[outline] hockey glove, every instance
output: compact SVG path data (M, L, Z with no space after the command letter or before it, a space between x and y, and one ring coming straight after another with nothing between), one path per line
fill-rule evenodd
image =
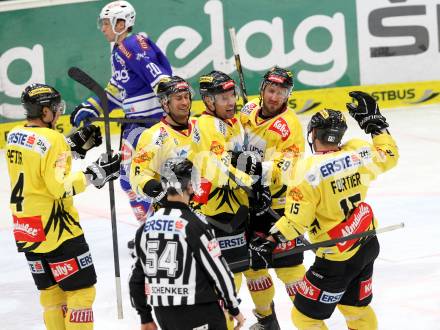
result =
M262 174L262 166L260 156L254 152L248 151L242 152L232 152L231 159L231 165L241 171L251 176L258 176L258 179Z
M260 216L267 212L270 207L271 207L272 201L272 196L270 190L268 186L264 186L257 182L256 186L258 186L254 190L255 196L256 194L255 199L253 207L253 211L256 216Z
M268 268L272 263L273 258L272 257L272 253L276 246L276 243L259 236L255 236L249 243L250 259L250 267L253 269L259 269Z
M143 192L149 197L153 199L156 203L161 201L167 193L163 190L162 184L159 181L152 179L145 184L143 188Z
M98 160L89 165L84 173L88 179L93 185L99 189L103 187L107 181L113 180L119 177L119 173L121 160L121 155L118 153L110 156L104 152L98 159Z
M346 106L350 114L358 123L361 128L368 134L376 134L389 126L384 116L381 115L379 108L374 98L368 94L360 91L353 91L348 94L356 100L358 104L351 103L347 103Z
M94 118L99 117L100 113L98 113L100 112L87 102L84 102L77 106L71 114L70 117L70 121L71 125L75 127L79 127L83 121L87 126L86 118Z
M74 158L77 159L77 158L84 159L87 151L94 147L102 144L102 137L101 133L100 128L94 125L83 127L78 129L74 132L66 137L66 139L70 147Z

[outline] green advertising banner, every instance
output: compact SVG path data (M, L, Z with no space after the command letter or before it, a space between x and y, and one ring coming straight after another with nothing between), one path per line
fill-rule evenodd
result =
M221 70L237 78L228 30L233 26L236 30L248 93L257 94L260 80L263 73L275 65L291 69L295 74L295 89L299 90L356 85L360 83L358 57L355 1L337 0L322 0L316 3L305 0L281 0L269 2L264 0L232 0L152 1L132 0L137 13L134 32L146 32L167 54L175 73L187 78L196 90L198 76L213 69ZM66 71L72 66L77 66L85 70L103 84L109 80L111 72L109 60L110 46L97 28L97 18L101 8L109 1L92 1L37 8L0 12L0 123L23 118L23 111L20 105L21 90L30 82L45 82L53 85L61 91L71 110L89 94L87 90L68 78Z

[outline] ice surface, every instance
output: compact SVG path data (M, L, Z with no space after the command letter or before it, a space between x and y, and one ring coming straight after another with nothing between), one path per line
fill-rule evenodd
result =
M440 329L440 133L440 106L433 106L383 111L390 124L390 130L399 145L401 157L398 166L375 181L370 190L368 201L372 206L382 226L389 225L405 221L405 229L380 235L381 253L375 265L373 307L377 313L380 329ZM124 194L116 183L117 217L124 316L124 320L117 320L108 190L89 187L86 192L75 197L75 203L79 211L83 228L91 249L98 276L97 295L94 306L95 320L95 329L140 329L137 315L130 305L127 278L132 264L125 244L134 235L136 224ZM0 151L0 169L1 173L0 198L1 215L0 220L0 328L10 330L26 329L31 330L44 329L38 294L23 254L17 254L11 231L11 217L8 206L10 193L4 151ZM276 290L275 304L277 313L282 329L293 329L290 319L291 304L281 283L273 273ZM247 319L246 328L256 321L251 312L253 306L246 287L242 286L240 293L242 301L241 308ZM345 322L337 309L327 324L330 329L346 329ZM369 139L349 117L349 128L346 138L357 137ZM97 149L83 161L77 161L75 168L83 168L100 154ZM305 262L308 267L313 261L313 253L307 252ZM305 115L300 117L305 127L310 117Z

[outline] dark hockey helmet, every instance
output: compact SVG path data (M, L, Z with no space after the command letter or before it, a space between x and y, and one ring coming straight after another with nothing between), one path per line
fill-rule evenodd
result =
M307 131L309 135L315 127L316 131L316 135L317 139L321 141L326 143L330 143L339 144L341 140L347 129L346 121L344 116L341 111L329 109L324 109L319 112L315 113L312 117L308 125Z
M64 114L65 107L65 103L61 100L61 96L59 92L54 88L48 85L36 83L33 83L25 88L21 96L21 102L26 111L26 117L30 119L35 118L40 118L42 114L43 107L49 107L53 113L59 111Z
M218 71L212 71L205 75L202 75L199 79L199 90L202 97L210 95L214 95L224 93L232 90L236 91L236 87L235 82L230 76L222 72Z
M178 76L174 76L170 77L166 77L160 80L157 87L157 95L159 99L167 99L170 95L182 92L189 92L191 97L193 96L193 91L189 83L182 78Z
M170 158L166 160L162 167L161 177L161 181L163 188L167 193L172 194L181 194L183 189L184 191L190 182L192 177L193 163L187 159L180 157Z
M290 70L284 69L276 66L266 72L260 85L260 93L262 93L268 84L275 84L285 88L289 91L287 95L290 95L294 86L293 79L293 74Z

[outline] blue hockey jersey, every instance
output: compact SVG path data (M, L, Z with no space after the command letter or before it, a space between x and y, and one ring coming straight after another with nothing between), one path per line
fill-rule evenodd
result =
M127 37L121 42L113 47L111 55L112 77L106 88L109 101L109 107L111 111L117 108L123 109L127 118L143 117L160 118L163 116L163 111L154 92L155 85L164 77L172 75L172 69L166 57L158 47L149 38L139 34L134 34ZM97 97L89 97L85 103L101 113L102 113L101 103Z

